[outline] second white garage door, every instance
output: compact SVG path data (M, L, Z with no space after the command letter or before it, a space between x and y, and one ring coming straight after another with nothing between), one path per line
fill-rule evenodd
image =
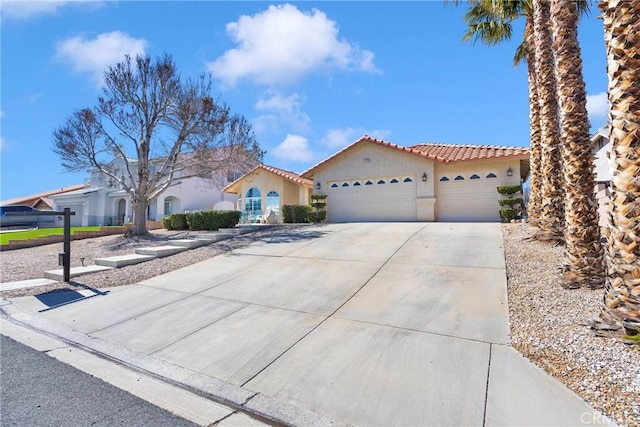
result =
M417 216L416 205L416 181L414 176L401 176L397 177L373 177L329 182L327 207L328 221L333 222L392 221L416 221Z
M464 222L487 222L500 221L499 213L500 207L498 201L500 196L497 190L497 180L492 173L486 173L474 174L455 174L440 178L437 184L436 196L437 216L437 221Z

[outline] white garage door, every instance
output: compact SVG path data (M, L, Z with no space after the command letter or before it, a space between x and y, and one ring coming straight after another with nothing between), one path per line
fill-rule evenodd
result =
M328 183L328 199L327 203L328 221L335 222L384 221L416 221L417 216L416 209L416 181L414 176L397 177L372 177L354 180L332 181Z
M500 196L497 191L498 181L493 174L489 173L477 174L456 174L444 176L437 182L436 191L437 221L464 222L487 222L500 221L499 213L500 207L498 201Z

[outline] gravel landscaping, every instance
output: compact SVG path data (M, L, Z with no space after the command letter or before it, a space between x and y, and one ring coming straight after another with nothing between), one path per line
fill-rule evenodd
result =
M619 336L597 337L585 324L598 314L604 290L568 290L561 287L560 267L562 258L562 247L528 239L536 230L527 224L502 224L507 269L511 335L511 344L524 355L555 377L621 426L640 426L640 345L625 344ZM79 277L78 282L96 288L110 287L131 284L208 259L220 254L249 244L260 237L286 233L292 226L276 226L177 254L166 258L153 260L137 265ZM189 237L189 232L156 230L147 238L125 239L120 236L110 236L71 242L72 266L76 266L93 264L95 258L133 253L136 247L167 245L171 240ZM1 282L41 278L45 270L58 269L57 261L61 243L40 247L0 252ZM5 298L36 294L56 289L75 288L63 282L42 287L2 292L0 297Z
M604 294L604 290L575 289L571 290L562 288L560 270L563 248L546 242L527 240L537 230L527 224L502 224L507 268L511 337L512 346L574 391L594 407L610 417L620 426L640 426L640 345L631 345L623 343L619 336L597 337L586 325L589 320L598 315Z

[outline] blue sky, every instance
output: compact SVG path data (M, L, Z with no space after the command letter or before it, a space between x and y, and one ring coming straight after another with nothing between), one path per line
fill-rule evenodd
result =
M1 1L1 99L0 107L1 201L83 182L86 173L65 173L52 149L52 132L76 109L95 105L100 92L101 77L106 65L121 60L125 54L172 54L183 76L196 76L206 71L214 76L216 95L249 120L262 147L266 150L265 163L299 173L365 134L405 146L425 142L529 146L526 67L513 68L512 57L523 30L516 25L514 41L494 48L460 41L466 27L462 18L467 7L433 1L389 2L221 2L79 1ZM579 28L592 131L606 122L606 62L601 21L596 10L582 20Z

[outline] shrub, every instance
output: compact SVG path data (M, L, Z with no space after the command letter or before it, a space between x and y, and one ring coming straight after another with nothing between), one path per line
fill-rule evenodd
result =
M309 222L310 207L303 205L282 205L283 223L305 223Z
M321 222L325 220L326 218L326 211L318 211L316 212L309 212L308 217L310 222L315 223Z
M514 206L522 203L522 198L505 198L507 199L503 199L499 200L499 204L503 207L507 206L511 208L515 207Z
M163 217L162 220L162 225L164 229L169 230L173 230L172 225L170 217Z
M317 223L325 220L327 215L325 209L327 205L326 201L328 196L325 194L311 194L311 201L310 205L313 210L309 212L309 218L310 222Z
M500 217L503 223L504 222L509 222L514 219L519 219L519 212L517 209L511 208L502 208L504 209L500 209Z
M185 213L174 213L169 216L169 219L171 223L171 229L174 230L186 230L188 229L188 225L186 215Z
M501 186L498 186L497 189L498 192L503 195L511 195L522 191L521 185L505 185Z
M217 211L209 210L207 211L198 211L190 212L185 214L189 230L196 231L202 230L213 231L217 230L220 228L234 228L238 223L242 213L238 211Z
M186 215L186 220L188 225L188 229L193 231L194 230L205 230L204 224L205 222L205 214L201 211L196 211L194 212L188 212Z

